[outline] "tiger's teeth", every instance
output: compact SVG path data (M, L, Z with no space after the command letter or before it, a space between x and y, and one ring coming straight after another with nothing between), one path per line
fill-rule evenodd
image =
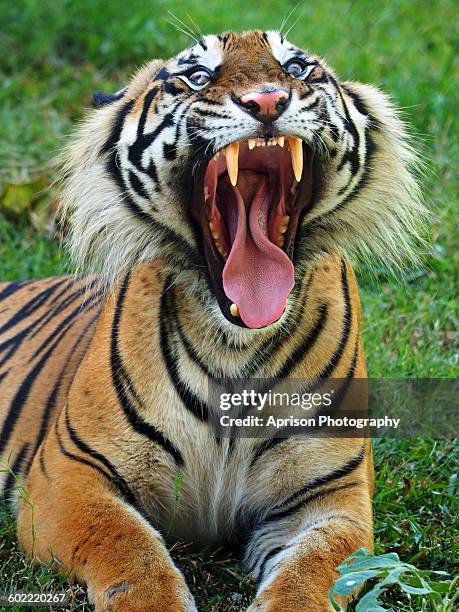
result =
M239 313L238 306L234 303L232 303L230 307L230 311L231 315L235 317L239 317Z
M278 145L282 147L284 147L285 140L284 136L280 136L279 138L278 136Z
M292 162L292 165L296 181L300 182L302 174L303 168L303 155L302 142L300 138L294 137L288 137L288 142L290 150Z
M217 250L221 256L226 258L228 254L228 252L224 248L219 241L215 241L216 246Z
M286 233L288 226L290 217L287 215L285 215L282 219L279 229L280 233L282 234Z
M249 150L251 150L255 148L256 144L256 139L248 139L248 146Z
M239 146L239 142L234 142L226 147L226 157L228 174L231 182L232 186L236 186L238 177L238 164Z

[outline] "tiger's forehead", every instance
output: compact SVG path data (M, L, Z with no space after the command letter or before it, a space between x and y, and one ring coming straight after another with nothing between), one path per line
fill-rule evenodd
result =
M177 65L182 67L201 65L205 66L212 70L223 64L226 58L233 57L239 53L240 57L255 58L261 55L269 56L281 63L285 63L291 56L307 55L292 44L277 31L261 31L255 30L240 34L232 32L228 32L217 35L207 35L201 38L196 44L180 53L176 57Z

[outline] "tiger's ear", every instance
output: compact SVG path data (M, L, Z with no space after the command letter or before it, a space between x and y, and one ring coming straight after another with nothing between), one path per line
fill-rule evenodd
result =
M95 107L105 106L110 104L121 99L124 95L127 90L127 87L125 87L112 94L105 93L101 91L95 91L93 94L93 102Z

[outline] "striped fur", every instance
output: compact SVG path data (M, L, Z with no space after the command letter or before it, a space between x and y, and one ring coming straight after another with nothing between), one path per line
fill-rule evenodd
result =
M281 320L263 329L238 328L223 317L209 283L201 238L189 212L189 179L202 156L250 133L249 118L233 108L228 92L270 80L285 83L287 77L279 67L288 55L301 53L275 32L211 35L167 62L155 60L136 74L131 83L112 98L99 97L105 105L85 121L67 155L62 208L69 232L68 244L78 266L99 271L99 277L63 278L0 285L0 451L8 468L2 476L6 496L17 509L19 540L29 555L45 560L58 558L60 570L87 584L97 610L170 611L197 610L183 576L169 556L166 543L181 539L200 545L236 545L259 587L250 612L322 611L328 608L327 592L336 574L336 566L359 546L372 546L372 458L369 440L302 437L266 440L218 438L210 422L219 409L208 400L209 383L232 378L366 378L366 371L360 333L360 305L356 281L346 253L374 253L396 262L411 251L423 211L409 167L413 159L397 114L385 97L373 88L354 83L340 84L322 61L301 51L311 66L309 81L294 81L291 108L283 114L281 130L303 137L321 161L320 188L302 218L295 247L296 284ZM174 75L180 68L202 64L219 71L215 84L197 95Z

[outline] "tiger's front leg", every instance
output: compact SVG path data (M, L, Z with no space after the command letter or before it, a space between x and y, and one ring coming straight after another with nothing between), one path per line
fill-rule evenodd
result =
M328 591L337 577L337 566L356 550L362 547L372 548L372 530L371 485L367 478L372 461L370 455L363 458L358 467L340 477L337 471L333 480L315 487L306 488L305 494L269 514L253 534L245 553L245 561L259 585L257 596L247 612L321 612L332 610L328 597Z
M18 529L19 541L30 556L48 562L55 558L59 561L58 570L87 584L90 598L94 600L96 611L163 612L196 612L195 604L182 575L173 563L160 535L120 493L120 482L108 472L107 468L91 458L84 457L67 447L56 429L50 432L44 446L44 462L40 452L34 459L26 486L27 501L22 501L19 508Z

